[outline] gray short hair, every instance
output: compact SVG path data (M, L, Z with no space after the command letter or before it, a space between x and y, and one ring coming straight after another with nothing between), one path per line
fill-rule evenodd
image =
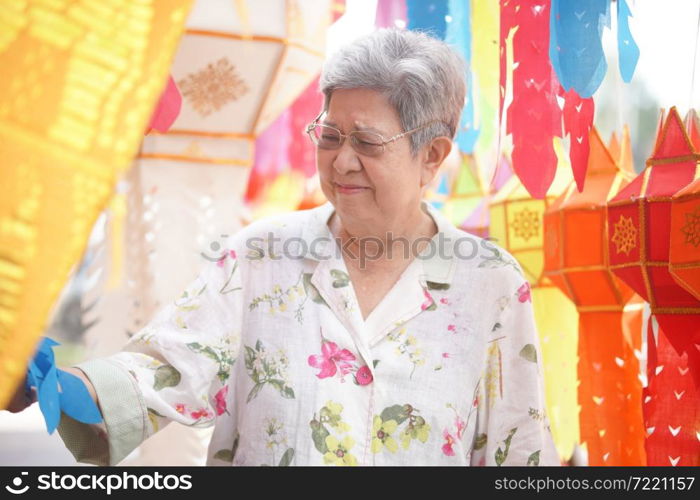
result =
M340 89L366 88L378 91L385 95L398 114L404 131L410 130L432 121L438 122L410 135L411 150L414 155L435 137L442 136L455 137L465 100L466 87L465 78L465 63L461 56L442 41L420 32L390 28L381 29L362 37L342 48L328 59L324 65L320 79L320 89L325 96L324 109L327 109L333 90Z

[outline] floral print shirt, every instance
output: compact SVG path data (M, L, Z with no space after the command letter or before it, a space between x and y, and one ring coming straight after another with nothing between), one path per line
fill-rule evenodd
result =
M141 426L125 435L122 417L104 412L110 449L118 449L113 441L128 439L133 447L172 420L188 426L215 426L206 463L220 465L560 465L545 412L541 359L528 284L514 258L492 243L460 231L427 203L422 206L434 219L439 231L425 251L414 259L381 302L364 320L342 257L327 224L334 207L330 204L257 222L228 238L217 255L208 256L200 276L117 354L102 361L129 379L120 390L102 390L96 385L102 408L110 408L110 399L133 392L129 423Z

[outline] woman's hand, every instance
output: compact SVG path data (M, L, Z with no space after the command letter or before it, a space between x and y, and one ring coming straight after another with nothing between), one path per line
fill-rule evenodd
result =
M12 413L18 413L24 410L32 404L37 401L36 396L36 392L33 387L30 391L26 391L26 377L18 386L14 394L10 400L6 409Z
M5 409L13 413L18 413L23 411L37 401L37 396L36 389L32 387L29 392L25 388L26 384L26 377L17 388ZM77 377L83 382L94 402L99 405L94 387L82 370L73 367L61 368L61 369Z

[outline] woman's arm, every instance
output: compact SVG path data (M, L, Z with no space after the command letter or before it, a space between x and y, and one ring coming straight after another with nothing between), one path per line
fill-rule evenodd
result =
M37 401L36 392L33 388L29 391L26 390L26 376L25 379L19 384L6 409L12 413L18 413L23 411ZM94 387L83 371L78 368L72 367L67 368L62 368L62 370L79 378L86 387L92 399L99 408L99 402Z

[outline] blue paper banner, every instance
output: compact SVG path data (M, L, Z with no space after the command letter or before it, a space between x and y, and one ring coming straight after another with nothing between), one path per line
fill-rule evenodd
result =
M618 32L618 45L619 67L623 81L630 82L632 78L640 55L640 51L633 37L629 27L629 19L632 15L626 0L617 0L617 15L618 22L617 26Z
M473 153L475 145L479 135L479 130L476 125L475 120L473 77L471 70L472 53L471 46L472 41L471 26L471 7L470 0L449 0L449 15L451 20L447 25L445 41L452 46L460 53L467 63L466 73L467 89L466 102L460 120L456 141L460 150L465 153Z
M407 28L411 30L417 30L429 32L435 37L444 40L446 28L446 22L445 17L448 13L447 0L407 0L406 4L407 10Z
M607 65L602 45L602 32L605 26L610 26L610 0L552 0L550 18L550 60L560 82L566 91L572 88L583 98L591 97L601 84L607 70Z
M59 424L61 412L83 423L98 423L102 421L100 412L82 381L78 377L56 368L53 347L60 344L44 336L37 351L28 368L26 389L36 388L39 405L45 420L47 430L51 435Z

